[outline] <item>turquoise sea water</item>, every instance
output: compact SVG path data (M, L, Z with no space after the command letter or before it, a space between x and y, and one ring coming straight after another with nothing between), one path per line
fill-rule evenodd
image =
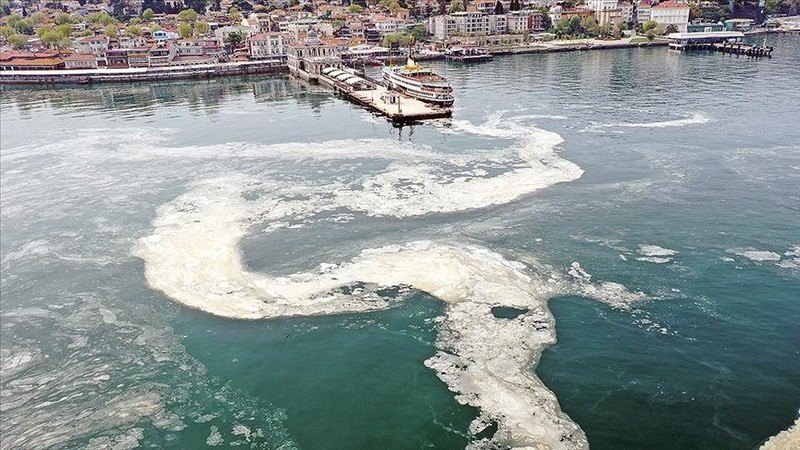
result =
M242 215L248 227L238 246L246 269L257 274L286 275L349 261L364 250L422 240L483 247L546 277L566 275L575 261L597 282L610 281L645 295L628 310L569 293L550 299L558 342L545 350L535 370L594 448L753 448L797 419L800 406L800 268L800 93L791 81L800 77L800 39L778 35L773 59L673 53L661 48L506 57L471 67L434 64L454 85L457 100L453 120L397 129L317 87L276 76L157 84L2 90L0 232L1 266L2 448L164 447L345 448L462 448L476 438L468 430L480 409L461 404L424 361L434 356L446 305L427 293L386 288L378 293L391 307L371 312L249 320L222 318L180 305L152 286L144 272L155 256L136 257L141 242L169 228L184 207L199 225ZM463 209L458 205L517 190L525 176L474 187L464 200L446 187L467 172L476 179L496 177L522 164L511 156L526 143L534 146L543 166L529 178L562 176L561 160L576 164L584 173L547 183L515 198ZM279 225L264 207L235 208L214 190L202 190L211 180L224 187L242 187L247 199L308 200L312 209L296 212ZM197 233L161 267L180 276L158 282L177 283L187 275L180 264L197 249L216 248L226 234ZM197 279L181 288L196 296L226 285ZM564 140L550 153L548 133L556 133ZM372 188L385 197L360 201ZM193 195L173 211L175 199ZM382 191L385 176L395 190ZM191 210L206 201L217 207Z

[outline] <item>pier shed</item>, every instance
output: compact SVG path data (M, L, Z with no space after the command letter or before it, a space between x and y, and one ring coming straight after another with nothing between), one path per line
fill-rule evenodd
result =
M743 32L733 31L711 31L709 32L700 32L672 33L667 36L669 40L669 48L677 50L686 50L706 47L716 43L731 42L740 42L744 37Z

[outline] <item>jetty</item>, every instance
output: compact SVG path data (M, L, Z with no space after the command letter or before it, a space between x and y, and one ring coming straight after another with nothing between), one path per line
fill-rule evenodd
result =
M770 57L774 47L753 45L743 43L744 33L737 31L719 31L711 32L672 33L668 35L670 49L682 51L687 51L702 50L755 57L759 57L763 56Z
M451 117L453 110L424 102L390 89L381 82L346 66L341 56L347 47L345 42L334 38L320 39L314 30L310 30L306 39L292 44L287 51L289 73L300 79L327 87L344 98L383 116L395 123L404 123L430 119Z

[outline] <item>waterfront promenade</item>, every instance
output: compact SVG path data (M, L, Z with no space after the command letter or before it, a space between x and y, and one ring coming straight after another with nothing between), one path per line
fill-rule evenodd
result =
M138 68L111 68L72 70L24 70L0 71L0 84L78 84L149 81L158 81L193 78L201 79L215 77L288 72L286 65L277 61L246 61L239 62L177 66Z

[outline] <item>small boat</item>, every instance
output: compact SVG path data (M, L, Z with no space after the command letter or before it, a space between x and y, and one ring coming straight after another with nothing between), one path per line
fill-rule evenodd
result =
M445 52L446 59L461 62L473 62L488 61L493 59L493 55L484 49L476 47L452 47Z
M450 106L454 103L453 90L449 82L446 78L436 74L417 64L410 56L405 66L385 66L382 70L383 79L387 87L423 101L441 106Z

